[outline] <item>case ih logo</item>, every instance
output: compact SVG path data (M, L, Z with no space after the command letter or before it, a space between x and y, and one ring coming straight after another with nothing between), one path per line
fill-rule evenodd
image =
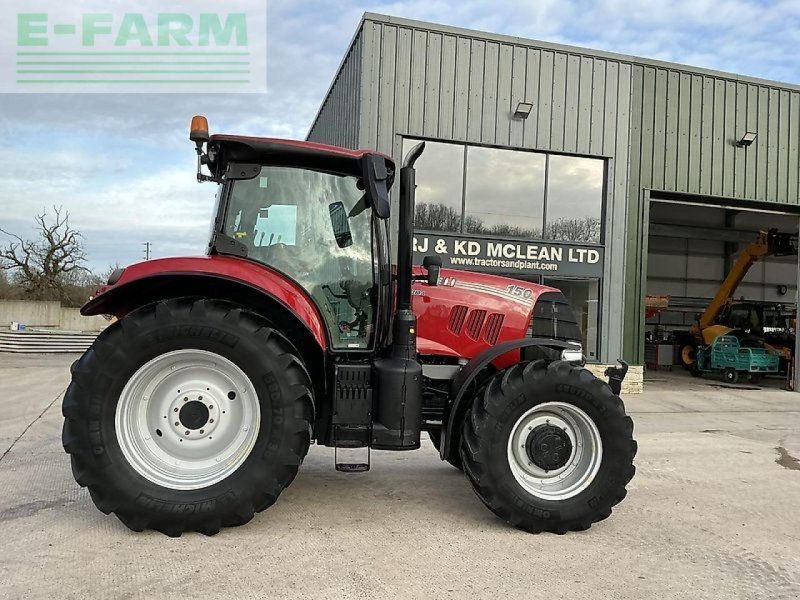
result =
M109 3L82 4L79 11L72 3L52 0L10 0L13 17L0 26L0 91L8 93L65 92L182 93L191 92L262 93L266 91L266 1L232 0L221 3L208 0L177 0L115 5L121 8L109 10Z

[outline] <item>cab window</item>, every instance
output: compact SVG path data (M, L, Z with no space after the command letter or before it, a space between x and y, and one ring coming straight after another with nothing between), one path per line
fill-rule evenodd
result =
M234 182L224 222L224 233L245 245L250 259L258 261L281 272L304 288L319 308L325 320L333 348L341 349L366 349L372 344L375 288L372 257L371 212L367 209L363 191L357 178L302 169L278 167L263 167L259 176L253 179Z

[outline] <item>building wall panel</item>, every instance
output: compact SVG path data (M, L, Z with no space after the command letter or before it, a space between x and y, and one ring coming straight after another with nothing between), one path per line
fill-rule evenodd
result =
M442 55L442 34L431 33L427 37L427 49L424 74L424 92L423 135L434 137L439 137L439 124L440 98L442 94L441 77ZM381 73L382 80L389 79L388 74Z
M363 30L357 33L325 97L307 136L309 140L334 144L355 149L359 143L361 118L361 98L363 38Z
M508 145L510 141L511 114L512 115L511 107L513 63L513 47L509 45L504 44L500 46L499 53L495 121L495 131L494 138L496 142L504 145Z
M508 100L509 113L513 113L516 108L516 104L520 99L529 98L529 92L528 83L527 79L528 55L526 48L522 47L513 47L512 52L512 74L510 94ZM509 145L513 146L522 147L525 143L525 126L527 120L515 119L509 119ZM538 85L535 89L538 95Z
M438 117L439 130L438 136L449 139L453 137L454 115L456 108L455 89L457 37L448 35L443 37L442 42L440 74L440 81L441 91L439 96Z

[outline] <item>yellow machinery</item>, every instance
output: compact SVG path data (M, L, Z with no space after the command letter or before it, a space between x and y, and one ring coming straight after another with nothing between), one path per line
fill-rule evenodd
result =
M696 361L696 353L698 345L711 345L719 335L726 335L737 328L728 323L721 317L724 308L730 304L734 293L752 266L758 261L771 256L785 256L798 254L795 244L796 236L780 232L776 229L759 232L757 239L746 247L740 254L714 297L696 323L691 326L690 334L681 341L681 361L685 367L691 366ZM765 344L764 346L773 353L779 354L788 359L791 353L792 348L775 348Z

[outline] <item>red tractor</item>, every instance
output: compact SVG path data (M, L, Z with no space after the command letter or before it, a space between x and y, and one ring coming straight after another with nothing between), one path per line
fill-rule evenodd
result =
M387 155L304 142L210 134L205 118L195 117L190 136L198 151L198 180L218 183L215 218L206 256L153 260L117 270L82 310L83 315L109 314L118 317L72 367L72 381L63 400L63 446L71 456L73 475L103 513L115 513L131 530L157 529L172 537L191 530L213 535L222 527L244 524L272 504L295 477L312 441L335 448L337 470L367 471L370 450L418 450L422 431L427 431L441 458L464 471L481 501L504 521L529 532L583 530L610 515L635 472L633 426L618 395L627 366L608 369L609 384L584 369L578 323L564 296L556 289L490 275L440 269L441 259L429 256L422 267L412 266L415 162L425 145L412 149L399 173L400 184L396 266L391 263L389 191L397 170Z

